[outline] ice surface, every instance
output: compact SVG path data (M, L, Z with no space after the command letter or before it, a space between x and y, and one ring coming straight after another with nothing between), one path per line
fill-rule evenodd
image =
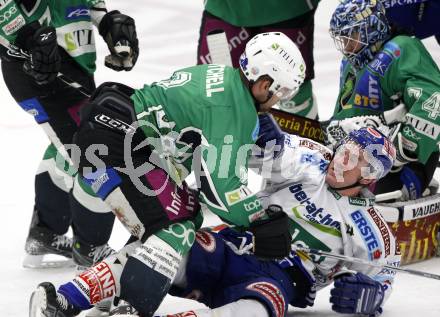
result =
M33 121L32 117L22 111L10 96L3 82L0 86L0 97L2 113L0 117L0 145L2 149L0 156L0 292L0 316L21 317L28 315L28 297L37 284L43 281L51 281L58 284L68 280L73 276L73 269L30 270L21 268L24 244L32 211L34 195L33 186L34 174L48 142L44 134ZM170 0L107 0L108 8L118 9L134 17L136 21L141 50L138 63L133 71L128 73L116 73L103 67L103 60L108 50L101 38L97 36L99 56L96 78L98 83L110 80L122 82L137 87L150 82L168 77L175 69L194 64L196 60L197 41L203 4L201 0L174 1ZM322 120L328 118L332 112L338 87L338 71L340 57L327 32L330 15L338 0L325 0L319 7L316 17L315 46L315 72L314 89L319 105L319 110ZM394 292L386 306L383 316L389 317L412 316L416 315L429 317L440 316L440 281L401 274L397 278ZM291 311L290 316L337 316L331 310L328 300L329 288L319 292L314 308ZM183 310L203 306L190 301L167 297L160 309L161 313L175 313ZM412 268L440 274L440 258L409 266ZM123 244L127 235L124 229L117 223L111 242L112 246L119 247ZM427 40L426 45L440 65L440 47L432 40Z

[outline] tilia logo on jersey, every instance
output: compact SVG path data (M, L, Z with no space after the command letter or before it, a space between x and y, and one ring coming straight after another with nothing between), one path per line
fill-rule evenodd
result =
M293 194L296 200L304 207L308 214L304 216L312 222L327 226L333 227L339 231L340 231L341 225L339 221L334 220L331 214L321 208L317 208L316 204L312 202L308 196L302 188L302 184L298 183L293 185L289 187L289 191Z
M377 259L381 257L382 253L379 243L379 240L376 235L372 225L366 218L361 211L358 210L350 214L350 215L358 230L369 252L369 260L373 260Z
M440 126L434 123L416 116L412 114L408 113L407 115L406 113L406 123L411 125L416 131L432 139L437 140L438 137L440 133Z

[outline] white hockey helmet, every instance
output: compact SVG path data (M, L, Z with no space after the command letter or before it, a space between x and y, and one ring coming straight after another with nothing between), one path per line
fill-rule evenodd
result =
M260 33L253 37L246 45L245 50L241 56L239 62L242 71L251 84L257 81L261 76L268 75L273 81L269 90L271 94L274 94L284 101L290 100L298 91L300 86L304 81L306 67L302 56L296 44L284 34L279 32Z

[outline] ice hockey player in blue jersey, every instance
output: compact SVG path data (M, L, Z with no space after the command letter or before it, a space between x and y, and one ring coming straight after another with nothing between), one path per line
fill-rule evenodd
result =
M288 305L304 308L313 305L316 292L334 282L330 298L333 310L339 313L377 316L381 314L385 303L391 292L395 272L343 262L325 257L313 256L293 251L290 256L278 261L265 261L247 253L251 248L251 237L247 235L238 235L229 229L217 232L199 231L194 245L186 262L186 269L182 270L174 282L174 288L172 294L200 301L210 307L167 316L215 317L251 316L256 317L281 317L287 315ZM401 262L394 237L382 217L373 207L373 200L361 197L361 190L369 181L383 177L391 168L395 149L390 142L374 129L364 128L351 134L338 148L330 164L327 149L310 140L288 135L284 136L284 149L275 158L270 179L266 188L260 195L269 208L281 208L290 216L292 229L292 245L314 248L396 266ZM370 177L359 170L368 167L353 156L358 146L362 149L360 156L369 158L370 166L380 167ZM268 138L283 139L274 129L267 129L271 124L267 118L260 121L262 132ZM342 166L350 166L340 181L336 180Z

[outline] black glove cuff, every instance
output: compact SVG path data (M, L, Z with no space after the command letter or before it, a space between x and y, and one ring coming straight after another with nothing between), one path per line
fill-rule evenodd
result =
M273 259L287 257L291 250L291 237L289 231L289 217L282 211L281 207L274 205L270 205L266 212L270 219L260 220L253 222L248 229L254 234L254 252L256 256Z
M105 37L109 31L113 24L113 22L111 18L111 16L117 14L121 14L121 12L117 10L113 10L105 14L102 19L98 27L99 33L101 36L105 38Z

